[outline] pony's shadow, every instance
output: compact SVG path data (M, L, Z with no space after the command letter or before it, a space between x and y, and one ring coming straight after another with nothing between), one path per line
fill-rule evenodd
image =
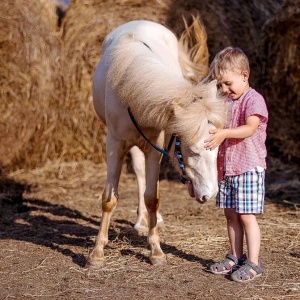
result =
M147 241L147 236L139 235L137 233L133 228L134 224L122 219L118 219L114 221L119 224L118 228L121 232L118 236L119 239L126 239L130 240L131 247L138 248L142 247L149 248ZM177 248L166 243L161 242L160 244L162 249L165 254L171 254L187 261L201 264L205 268L207 268L209 264L213 263L213 261L209 259L209 260L202 258L192 254L188 254L181 250ZM150 258L140 253L139 250L135 251L130 249L125 249L121 250L121 254L125 256L127 255L136 257L138 260L146 262L150 264ZM127 230L129 225L131 229Z
M0 240L9 239L21 241L25 241L50 248L72 258L73 262L82 267L85 265L85 258L83 254L79 254L72 251L70 246L78 246L84 248L91 246L93 242L89 237L97 235L97 230L92 227L80 223L95 225L99 226L99 221L86 217L76 210L68 208L63 205L52 204L42 199L24 198L23 194L30 191L31 187L26 184L19 183L10 179L0 177Z
M94 241L90 237L96 236L98 232L99 220L85 216L77 210L69 208L63 205L54 204L42 199L30 198L24 198L23 194L31 191L31 186L14 181L6 178L0 177L0 240L11 239L11 240L24 241L52 249L72 258L73 262L83 268L87 260L84 255L71 250L72 246L91 249L94 245ZM110 226L109 233L109 240L119 239L121 240L125 239L130 240L130 245L138 250L120 250L121 255L133 255L139 260L151 263L148 257L140 253L139 248L149 248L146 236L138 235L133 228L134 224L128 221L118 219L114 221L114 226ZM171 254L192 262L198 262L205 267L210 262L194 255L188 254L166 243L161 243L162 250L167 254Z

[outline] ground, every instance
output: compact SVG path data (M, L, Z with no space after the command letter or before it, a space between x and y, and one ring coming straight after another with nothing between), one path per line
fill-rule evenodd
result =
M149 254L146 237L137 235L132 228L136 219L137 196L135 177L131 174L124 171L120 184L120 201L112 219L109 235L110 241L106 248L106 259L104 268L96 271L83 268L87 257L93 246L101 218L101 206L100 197L105 179L105 167L86 162L77 163L49 164L43 168L27 172L20 170L3 179L0 210L0 299L188 299L300 299L300 284L299 205L288 201L279 202L272 199L266 199L266 213L258 218L262 233L261 259L263 263L264 275L248 284L237 283L222 275L215 275L206 271L207 265L213 261L222 259L229 249L226 232L226 226L222 211L216 208L214 201L201 205L189 197L183 185L177 181L161 180L162 212L166 226L160 231L162 248L167 256L167 265L156 267L151 265L148 258Z

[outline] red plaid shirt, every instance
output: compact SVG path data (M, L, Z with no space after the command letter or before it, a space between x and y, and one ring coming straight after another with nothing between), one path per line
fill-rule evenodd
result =
M224 175L229 176L233 176L242 174L252 169L257 166L260 166L266 169L266 157L267 153L265 144L267 123L268 119L268 111L263 97L253 89L249 87L249 90L243 94L241 96L238 100L232 101L230 98L229 103L231 112L229 115L230 118L228 128L235 128L246 124L246 120L249 116L256 115L260 117L259 125L254 135L250 137L242 139L235 139L233 138L225 139L219 148L218 159L218 176L219 180L223 179Z

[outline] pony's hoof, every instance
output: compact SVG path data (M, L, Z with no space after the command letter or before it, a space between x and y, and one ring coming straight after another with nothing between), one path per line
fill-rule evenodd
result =
M163 265L167 263L166 257L150 257L150 261L152 265L156 266Z
M90 258L89 257L84 268L87 269L93 269L95 270L103 268L104 264L104 260L103 259L99 260L93 260Z

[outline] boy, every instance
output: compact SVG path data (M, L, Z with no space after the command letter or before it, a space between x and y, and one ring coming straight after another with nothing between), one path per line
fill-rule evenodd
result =
M227 222L228 235L231 249L231 253L223 260L210 266L210 271L216 274L223 274L232 273L231 277L234 281L247 282L262 274L262 267L259 257L261 235L255 214L263 214L263 209L265 188L266 150L265 144L268 113L264 99L260 94L250 87L248 82L250 73L249 62L245 54L238 48L228 47L217 54L210 67L210 74L213 79L217 79L219 87L228 98L229 106L229 124L227 128L211 130L211 136L205 142L206 149L211 150L219 146L218 163L219 191L217 197L217 207L224 208L224 212ZM243 240L245 234L247 249L247 259L243 252Z

